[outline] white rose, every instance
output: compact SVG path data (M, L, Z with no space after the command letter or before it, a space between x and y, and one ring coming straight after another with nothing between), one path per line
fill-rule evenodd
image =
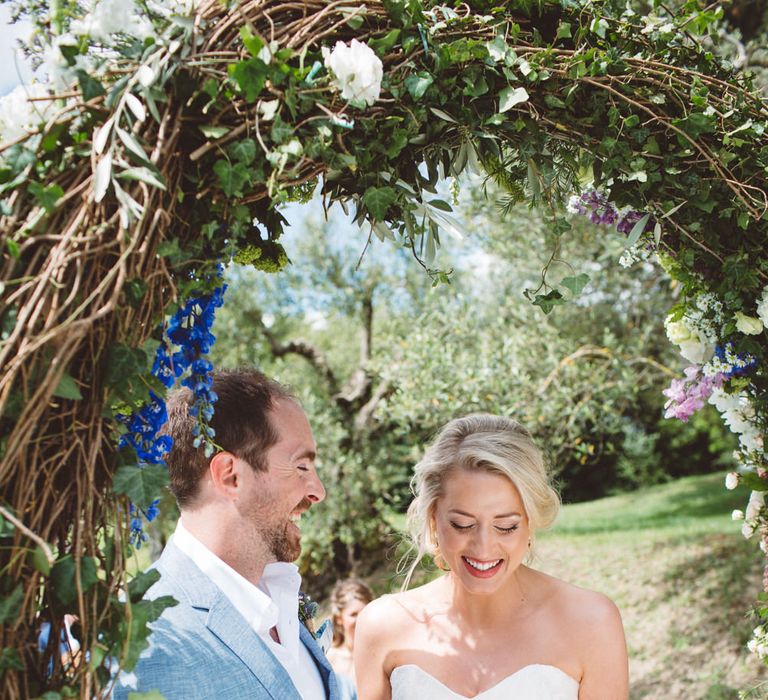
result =
M74 34L90 36L107 44L113 34L124 33L142 39L152 34L153 30L151 23L140 14L139 9L133 0L96 0L91 6L91 11L82 18L72 23L71 30Z
M758 318L746 315L741 312L736 312L735 316L736 326L740 332L749 335L755 335L761 333L764 327L763 322Z
M53 100L30 101L30 98L38 98L46 96L49 92L41 83L34 83L29 85L18 85L14 90L0 98L0 142L8 142L13 141L35 130L39 124L45 122L53 107Z
M739 474L735 472L731 472L726 475L725 481L725 485L727 489L731 490L735 489L739 482Z
M670 341L679 346L680 352L683 357L694 364L704 364L712 355L713 349L698 333L688 327L684 319L672 322L668 316L665 325L666 333Z
M331 52L324 46L322 51L326 68L332 72L335 77L334 83L341 91L341 96L347 100L360 100L370 106L379 98L383 73L383 64L371 48L353 38L349 46L339 40Z
M733 521L743 520L744 518L744 512L740 510L737 509L732 511L732 515L731 516Z
M757 315L764 325L768 325L768 285L763 290L761 298L757 306Z

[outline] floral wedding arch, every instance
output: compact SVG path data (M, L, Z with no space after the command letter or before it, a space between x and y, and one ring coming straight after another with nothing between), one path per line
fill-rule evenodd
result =
M319 187L326 202L338 202L355 212L363 235L407 246L428 272L441 235L456 225L434 187L443 178L457 178L467 169L489 174L515 199L546 208L556 240L569 230L561 202L628 237L626 259L653 256L679 284L680 299L667 318L667 332L692 365L668 390L667 414L684 419L710 400L740 439L740 469L727 479L729 487L743 480L754 492L745 513L744 534L768 543L764 438L768 419L768 138L768 109L746 79L726 70L691 34L704 35L719 11L697 8L639 16L620 3L579 0L444 3L374 0L364 4L319 0L181 1L96 0L34 4L37 56L45 61L50 83L23 87L0 102L0 485L1 590L0 695L31 698L49 688L89 697L108 687L116 663L130 668L146 642L146 626L170 601L140 601L154 575L127 576L125 563L132 543L140 546L143 522L155 516L169 439L157 435L165 419L163 391L180 380L197 394L200 450L215 442L206 421L215 407L207 361L213 316L224 297L219 266L232 260L276 272L288 261L279 241L284 222L276 207L289 200L305 200ZM80 617L83 664L65 666L53 652L65 613ZM553 280L545 272L540 288L528 294L545 312L582 289L583 275ZM768 637L760 627L750 645L762 656L768 655ZM38 630L49 622L49 653L38 651Z

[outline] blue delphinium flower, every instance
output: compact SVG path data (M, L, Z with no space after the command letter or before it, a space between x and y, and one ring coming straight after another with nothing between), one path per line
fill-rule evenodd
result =
M222 306L226 285L221 285L210 293L187 300L169 320L163 339L156 352L152 372L166 388L171 388L179 377L185 377L180 382L194 393L194 401L188 412L196 418L194 447L204 446L206 457L216 448L213 439L216 434L209 424L214 412L213 405L218 399L212 387L213 365L205 358L215 342L215 337L211 332L216 309ZM140 468L152 464L165 464L165 458L173 444L171 436L159 434L167 419L167 412L164 400L151 391L149 402L130 416L117 416L129 429L120 439L119 447L130 446L135 450ZM145 511L130 504L131 525L130 540L138 548L147 538L142 526L142 516L150 522L159 514L157 499ZM217 277L223 276L223 265L217 265Z

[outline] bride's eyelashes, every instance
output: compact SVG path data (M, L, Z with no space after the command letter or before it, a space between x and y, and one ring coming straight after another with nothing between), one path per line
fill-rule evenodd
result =
M452 528L458 531L467 531L473 528L475 524L462 525L453 521L449 521ZM505 534L509 534L513 532L519 528L519 524L515 524L509 527L495 526L495 529L501 533Z

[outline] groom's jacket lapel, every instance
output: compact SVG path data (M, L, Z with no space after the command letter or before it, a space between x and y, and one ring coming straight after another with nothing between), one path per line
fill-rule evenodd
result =
M254 674L258 680L275 700L296 700L299 696L286 670L271 652L268 647L238 613L224 594L219 592L210 607L206 625L221 641L233 651Z
M325 654L324 654L313 634L306 628L304 624L300 624L300 639L312 656L317 666L323 681L326 697L330 700L339 700L340 696L337 681Z
M265 690L275 700L301 700L287 672L265 644L217 586L182 552L170 541L157 564L162 579L150 591L151 598L169 592L173 595L178 591L192 607L202 612L207 612L205 626L245 664Z

